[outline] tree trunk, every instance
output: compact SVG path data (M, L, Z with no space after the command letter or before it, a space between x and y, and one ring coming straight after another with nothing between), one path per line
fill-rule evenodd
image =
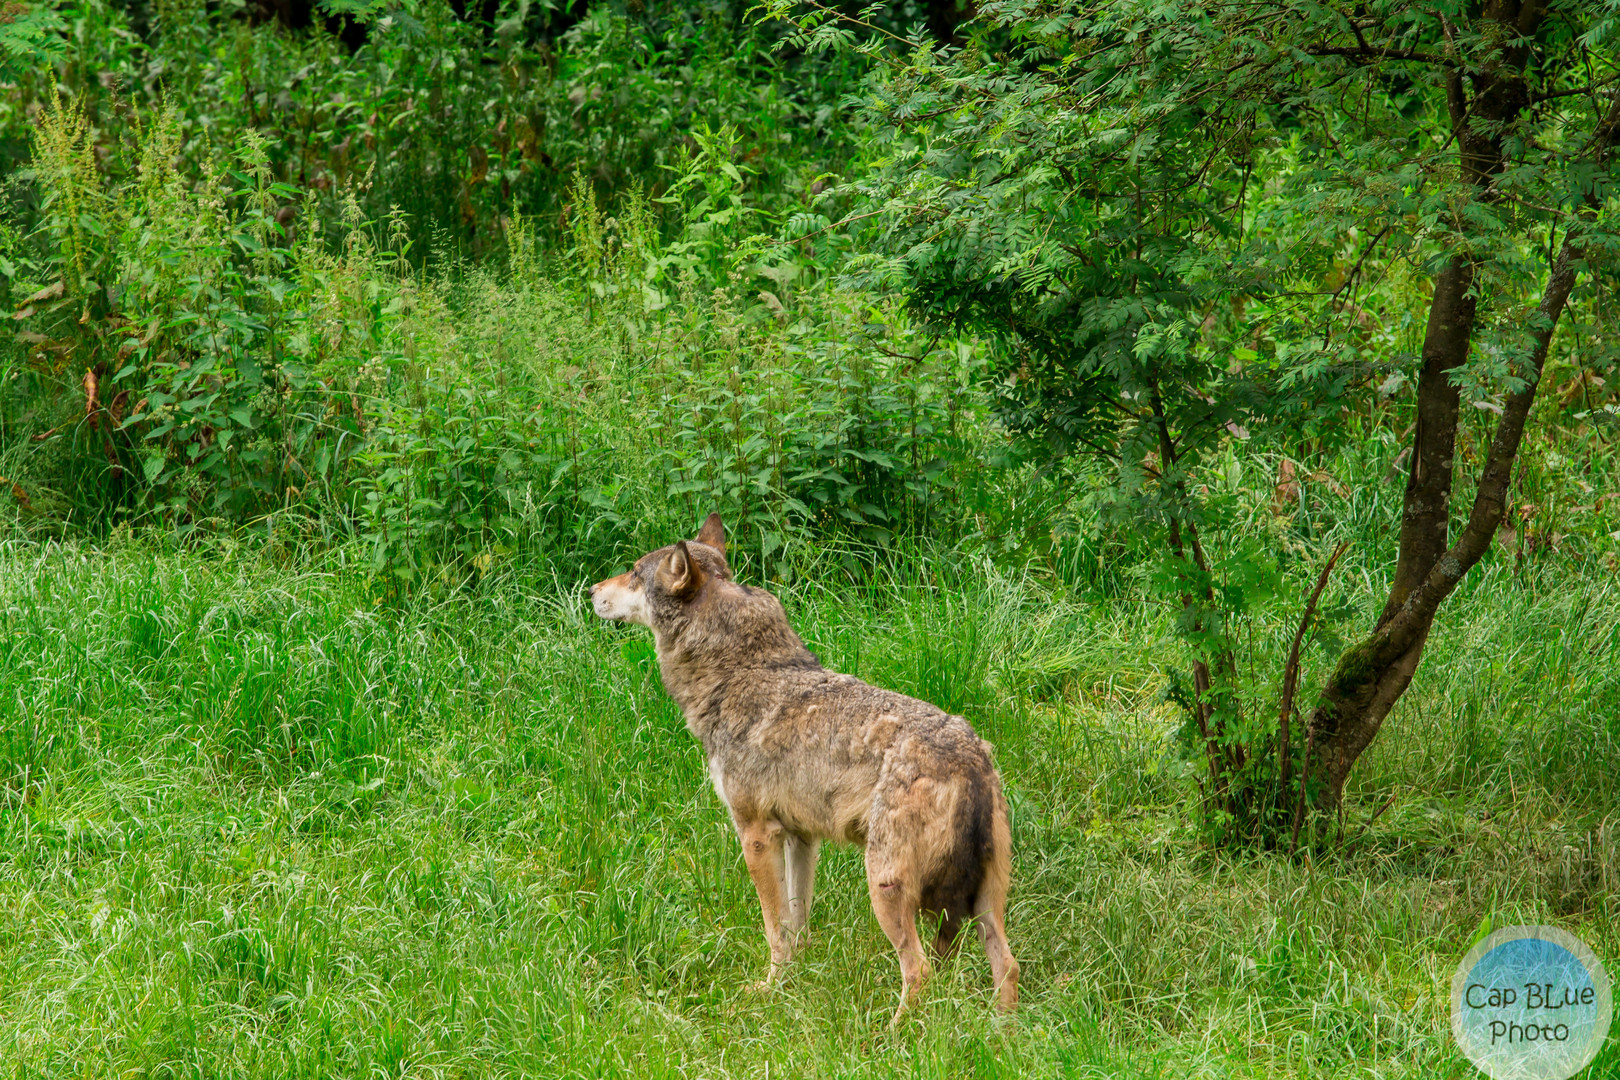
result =
M1461 255L1448 261L1436 280L1422 352L1422 365L1417 385L1417 410L1401 526L1398 565L1378 626L1390 620L1447 547L1449 512L1454 466L1454 447L1460 407L1460 392L1450 375L1466 362L1476 311L1476 298L1471 292L1475 269L1472 259Z
M1316 751L1307 769L1320 784L1312 800L1320 809L1337 806L1350 771L1413 676L1440 604L1488 549L1504 514L1511 474L1554 330L1576 281L1577 237L1572 233L1565 238L1548 279L1538 311L1522 389L1508 396L1483 468L1469 520L1458 539L1419 573L1398 576L1383 618L1370 637L1342 655L1310 716ZM1409 564L1404 543L1401 566ZM1405 591L1397 600L1395 588Z
M1467 358L1476 307L1471 291L1475 268L1468 253L1452 258L1437 277L1424 342L1413 443L1403 510L1398 563L1386 603L1371 636L1343 654L1309 718L1314 749L1304 779L1313 783L1312 802L1320 809L1337 808L1350 772L1413 677L1440 604L1488 549L1505 511L1508 485L1554 330L1575 283L1582 228L1596 210L1590 197L1553 261L1535 319L1520 391L1508 395L1480 476L1470 517L1460 536L1447 547L1459 393L1451 375ZM1492 200L1490 185L1503 168L1502 133L1526 105L1522 51L1502 50L1492 66L1473 75L1473 102L1465 97L1460 74L1449 78L1448 95L1463 173L1473 180L1483 200ZM1527 34L1541 15L1535 6L1489 3L1485 15ZM1620 126L1620 97L1618 93L1588 146L1595 162L1601 163Z

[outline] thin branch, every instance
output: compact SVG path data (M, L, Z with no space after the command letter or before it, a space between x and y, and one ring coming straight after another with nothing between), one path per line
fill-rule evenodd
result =
M831 17L836 21L852 24L880 34L908 47L915 48L921 45L920 41L897 35L886 29L813 0L804 0L806 6Z
M1348 547L1348 542L1341 542L1327 561L1305 606L1286 662L1279 714L1279 737L1280 789L1286 791L1291 774L1290 744L1291 740L1290 721L1297 687L1301 646L1320 597L1337 562Z
M1352 288L1355 281L1367 259L1376 246L1392 229L1393 225L1385 225L1367 244L1357 262L1339 289L1334 291L1332 298L1336 301L1340 293Z
M1559 98L1584 94L1589 94L1607 87L1620 79L1620 75L1616 75L1602 81L1568 89L1544 92L1532 96L1529 102L1533 105Z
M1384 60L1388 59L1409 60L1417 62L1450 66L1452 61L1440 55L1414 50L1398 50L1379 48L1318 46L1303 50L1310 56L1339 56L1356 59Z

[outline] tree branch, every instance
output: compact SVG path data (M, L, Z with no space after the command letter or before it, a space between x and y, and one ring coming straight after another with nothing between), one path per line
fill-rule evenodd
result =
M1440 65L1451 66L1453 61L1441 55L1415 50L1401 50L1363 46L1349 47L1316 46L1303 50L1310 56L1335 56L1376 61L1393 59Z
M1308 629L1311 617L1336 563L1348 547L1348 542L1341 542L1327 561L1305 606L1293 641L1285 668L1284 680L1279 711L1279 726L1278 755L1280 766L1279 790L1286 791L1290 779L1291 763L1289 755L1291 737L1290 724L1298 678L1299 658L1303 640Z

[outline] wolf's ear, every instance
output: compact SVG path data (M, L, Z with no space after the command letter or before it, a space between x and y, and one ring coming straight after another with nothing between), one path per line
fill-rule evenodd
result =
M692 557L685 541L678 541L673 552L666 558L660 569L663 584L670 593L677 595L684 595L693 592L702 585L705 579L702 569Z
M718 513L711 513L705 521L696 538L697 542L702 543L715 549L724 555L725 551L725 532L721 518Z

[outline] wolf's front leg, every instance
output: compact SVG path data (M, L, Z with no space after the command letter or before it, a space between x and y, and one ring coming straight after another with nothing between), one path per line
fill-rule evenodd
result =
M737 825L746 863L760 900L765 932L771 955L770 967L762 985L768 987L778 982L791 955L791 945L786 927L788 894L784 845L785 833L782 825L774 820L739 821Z

